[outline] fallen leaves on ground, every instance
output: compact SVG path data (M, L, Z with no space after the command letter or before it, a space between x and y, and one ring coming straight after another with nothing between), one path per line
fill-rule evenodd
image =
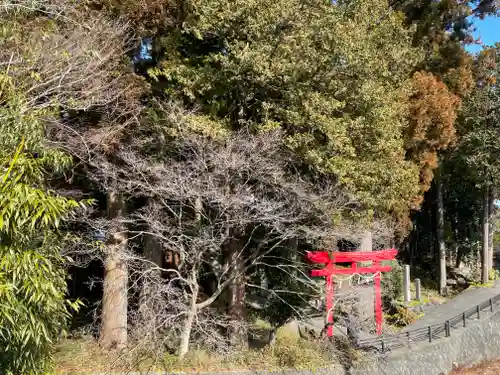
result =
M483 363L473 367L467 368L460 368L453 371L450 375L495 375L500 374L500 361L495 361L493 362L489 362Z

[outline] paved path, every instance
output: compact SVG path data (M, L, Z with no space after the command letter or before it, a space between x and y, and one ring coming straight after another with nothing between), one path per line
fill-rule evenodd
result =
M471 308L499 294L500 294L500 282L497 282L494 287L489 288L481 287L468 289L442 305L437 306L428 311L425 316L418 320L414 323L407 326L402 330L405 331L423 328L431 325L444 323L447 320L454 317Z

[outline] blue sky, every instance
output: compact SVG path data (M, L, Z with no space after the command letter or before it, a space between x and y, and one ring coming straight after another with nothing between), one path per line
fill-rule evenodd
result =
M500 42L500 17L486 17L484 20L474 19L474 24L477 30L474 33L475 38L480 37L482 41L485 45L491 45L496 42ZM473 45L466 48L471 52L476 52L481 51L482 47L478 45Z

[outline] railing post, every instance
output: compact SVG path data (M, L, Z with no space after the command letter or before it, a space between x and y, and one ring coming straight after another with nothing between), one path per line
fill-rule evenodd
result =
M500 294L475 306L475 309L471 309L464 311L461 315L463 323L463 327L467 327L467 319L476 315L479 320L481 317L481 310L487 311L488 304L491 312L498 311L499 309L493 306L500 302ZM380 344L380 350L385 354L388 350L387 344L384 339L381 337L376 339L371 339L364 342L361 339L359 343L359 348L364 349L379 349L378 344ZM438 323L433 326L432 325L427 326L427 334L428 342L433 342L433 334L435 334L438 339L441 337L439 333L442 326ZM456 328L459 321L459 315L449 320L443 321L445 337L451 337L451 330L452 326L451 323L453 320L454 324L453 327ZM414 331L407 331L404 333L397 334L398 341L398 345L404 345L403 339L406 339L407 346L411 347L412 338L411 333ZM425 335L423 337L421 329L416 330L421 333L416 335L416 339L414 335L414 341L426 340ZM434 326L438 328L438 332L433 329ZM389 351L392 346L389 342Z

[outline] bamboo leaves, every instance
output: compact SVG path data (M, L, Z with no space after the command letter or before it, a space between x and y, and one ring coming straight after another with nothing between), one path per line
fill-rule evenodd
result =
M49 189L47 182L50 177L60 166L67 165L67 158L62 153L45 148L43 140L37 137L44 132L36 127L42 127L40 120L22 124L32 118L28 114L19 112L15 115L11 112L18 102L14 100L14 105L0 108L1 129L10 125L15 128L35 127L34 131L23 133L14 153L9 152L14 138L4 128L0 133L0 170L5 171L0 179L0 349L2 356L0 366L0 373L8 375L33 375L50 370L52 347L55 340L62 334L71 309L78 308L78 304L68 304L65 297L66 283L66 275L63 266L64 260L60 254L61 236L56 233L61 221L68 218L85 203L59 196ZM29 152L28 145L36 147L42 156L38 157ZM61 160L56 160L58 155L62 155Z

